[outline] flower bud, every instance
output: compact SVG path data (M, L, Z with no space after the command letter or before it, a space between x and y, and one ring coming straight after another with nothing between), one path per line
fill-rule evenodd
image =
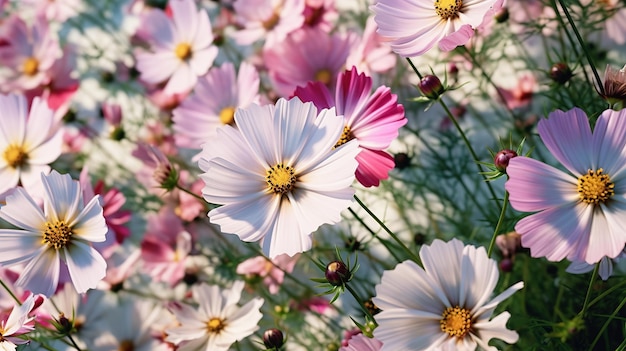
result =
M572 71L567 64L562 62L557 63L553 64L550 70L549 74L551 79L555 82L559 84L563 84L570 80L573 75Z
M411 157L406 153L401 152L396 154L395 153L394 158L395 168L402 170L410 166L411 161Z
M505 149L500 151L495 155L494 160L494 164L497 169L501 172L505 172L511 158L518 156L516 152L512 150L508 149Z
M500 10L495 13L494 18L497 23L502 23L506 22L509 18L509 13L508 8L504 7L503 6Z
M511 258L503 258L499 263L500 270L504 272L511 272L513 268L513 262Z
M277 350L284 345L284 337L282 332L279 329L273 328L265 331L263 335L263 343L268 349Z
M352 275L345 263L338 261L332 261L327 265L326 269L325 276L329 283L334 286L340 286L346 283L352 279Z
M439 78L433 75L425 75L420 81L418 85L419 90L421 91L424 96L430 99L434 100L444 93L445 89L442 83Z

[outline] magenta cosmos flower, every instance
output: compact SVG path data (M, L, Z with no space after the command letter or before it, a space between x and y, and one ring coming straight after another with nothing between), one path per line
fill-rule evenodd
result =
M95 288L98 282L106 275L106 263L102 256L91 246L95 242L103 242L108 229L98 197L93 197L85 206L79 183L66 174L62 175L53 170L49 175L41 175L45 191L42 210L23 188L17 188L13 194L7 197L6 205L0 208L0 218L20 229L0 229L0 264L5 265L25 264L16 285L21 286L33 292L51 296L56 290L62 269L67 269L72 282L78 292L83 293L89 289ZM62 260L66 268L61 265Z
M147 41L150 46L150 51L141 51L136 54L137 68L141 74L141 79L150 84L157 84L168 81L164 88L164 93L169 95L187 92L195 86L198 77L206 73L218 54L218 49L213 44L213 36L208 14L203 10L197 10L194 0L173 0L168 2L171 9L172 18L168 17L163 11L156 9L151 10L142 18L141 27L138 32L138 36Z
M407 123L402 105L397 103L397 96L391 93L390 88L382 86L371 92L372 84L372 79L364 74L359 74L354 66L350 71L345 71L338 76L334 98L326 86L319 82L309 82L306 87L298 87L293 94L303 101L311 101L320 109L335 107L337 115L342 115L344 119L344 130L336 145L340 145L355 138L358 142L361 151L357 157L359 164L355 175L357 180L366 187L378 186L380 180L388 178L388 173L395 165L393 157L388 153L384 151L398 135L398 129Z
M205 173L200 176L206 184L202 191L204 198L210 203L223 205L207 213L211 222L220 225L222 232L235 234L245 241L262 241L264 251L271 259L283 253L291 255L310 249L312 244L310 234L324 223L334 224L341 220L341 212L351 204L355 190L351 187L357 165L355 158L359 151L356 141L350 141L338 147L334 147L341 135L344 125L333 109L318 111L312 103L303 103L298 97L290 100L279 99L275 105L260 106L252 103L247 109L238 109L234 115L238 129L225 125L219 129L216 137L206 142L200 155L199 166Z
M393 51L404 57L418 56L424 54L437 44L442 51L449 51L468 42L474 33L474 29L479 26L487 15L501 8L503 0L380 0L371 8L375 15L374 18L379 27L378 32L382 36L389 40Z
M545 257L553 262L566 258L571 261L584 261L590 264L600 261L604 256L614 258L621 253L626 243L626 110L619 111L607 110L600 115L592 133L587 115L581 110L576 108L566 112L556 110L538 124L539 135L550 152L568 170L569 174L530 158L520 156L511 159L506 172L510 177L505 186L510 195L510 203L516 210L535 213L520 220L514 229L521 235L522 246L529 248L533 257Z
M192 95L185 99L180 106L173 110L174 133L175 141L178 146L199 150L204 142L215 136L217 128L226 124L234 125L234 113L237 108L244 108L253 102L258 102L259 98L258 94L260 82L259 75L255 68L250 64L243 62L239 69L238 75L236 75L235 68L232 63L225 63L219 67L212 68L207 75L200 79Z

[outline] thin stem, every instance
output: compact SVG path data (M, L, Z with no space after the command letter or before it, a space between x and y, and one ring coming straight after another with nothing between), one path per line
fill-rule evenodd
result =
M4 282L1 278L0 280L0 284L9 294L16 302L20 307L23 304L11 290Z
M82 351L81 349L77 344L71 335L72 334L67 334L67 336L71 343L74 348L78 351Z
M396 260L399 263L403 261L397 255L391 247L390 247L388 242L382 238L379 237L364 221L352 208L348 208L350 212L361 225L363 225L366 230L375 238L381 242L381 243Z
M492 257L491 256L496 239L497 236L499 232L504 219L507 208L508 203L509 195L508 191L505 191L503 202L500 215L492 236L491 241L489 245L487 255L488 253L488 257Z
M183 187L177 183L176 186L176 188L192 196L202 202L203 204L207 202L205 200L203 197L196 194L191 191L190 190Z
M421 80L423 77L410 58L407 57L406 59L410 65L413 70L419 78Z
M623 307L626 303L626 296L615 309L603 325L602 327L592 342L590 347L588 348L591 350L595 349L594 347L599 340L601 336L607 328L610 322L614 319L617 314Z
M579 316L584 317L584 316L587 311L592 288L593 284L598 274L599 267L600 263L597 263L594 268L590 282L587 291L583 305L582 309L579 313Z
M604 97L605 93L603 83L596 69L593 61L575 24L566 6L563 2L563 0L558 0L559 3L564 13L567 18L569 23L584 54L589 64L595 78L597 82L600 92Z
M370 311L365 307L364 302L360 297L356 291L348 284L343 285L346 287L346 288L355 299L358 303L360 307L368 318L375 323L376 323Z
M384 231L392 237L408 255L412 260L421 265L421 261L419 257L404 244L380 219L355 195L354 197L356 201L381 227Z

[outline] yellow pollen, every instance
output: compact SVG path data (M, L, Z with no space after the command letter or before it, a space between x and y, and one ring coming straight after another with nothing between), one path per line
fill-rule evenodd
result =
M585 203L597 205L602 202L606 202L610 197L614 195L614 185L611 181L609 176L603 173L603 169L601 168L595 171L588 170L587 174L581 176L578 180L578 187L577 187L580 199Z
M332 75L331 71L328 69L322 69L318 71L317 71L314 78L315 80L327 85L331 83Z
M353 139L354 139L354 136L352 135L350 127L346 125L343 130L342 134L337 142L334 146L334 148L336 148L344 144Z
M119 346L118 351L134 351L135 348L134 345L133 341L129 340L124 340L120 342Z
M14 145L16 144L10 144L4 152L4 158L8 165L12 168L17 168L23 165L28 159L28 155L22 146Z
M434 3L435 10L437 14L443 20L447 20L451 18L453 19L457 17L463 5L463 0L435 0Z
M178 58L182 60L186 60L190 58L192 55L192 50L191 46L187 43L181 43L176 46L175 50L175 54Z
M218 318L212 318L206 323L206 327L209 333L219 334L224 328L225 324L223 320Z
M442 317L440 321L440 327L442 331L448 334L452 337L462 338L471 330L472 324L472 318L469 310L458 306L454 307L449 307L443 312Z
M235 108L230 106L222 109L219 114L219 118L223 125L232 125L234 124L234 120Z
M296 182L295 170L289 166L285 166L282 164L278 164L268 169L266 175L266 181L268 185L269 190L274 193L284 195L292 190Z
M51 247L57 250L67 246L71 240L73 233L71 228L63 221L59 221L55 222L46 222L45 225L46 228L43 233L43 243L47 244Z
M33 57L28 57L28 58L24 60L22 67L25 75L31 76L35 75L38 71L38 67L39 63L37 59Z

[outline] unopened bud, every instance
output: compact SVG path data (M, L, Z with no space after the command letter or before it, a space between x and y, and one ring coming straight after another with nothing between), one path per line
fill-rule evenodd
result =
M505 172L510 160L514 157L518 156L516 152L512 150L508 149L505 149L500 151L495 155L494 160L494 164L497 169L502 172Z
M265 346L270 349L277 350L284 345L284 335L279 329L273 328L265 331L263 335L263 342Z
M573 72L567 64L562 62L557 63L553 64L550 70L549 74L551 79L555 82L559 84L563 84L570 80L573 76Z
M434 100L444 93L445 89L442 83L439 78L433 75L425 75L420 81L418 85L419 89L425 97Z
M339 261L332 261L327 265L326 269L325 276L329 283L334 286L340 286L346 283L351 280L351 273L348 268L343 262Z

